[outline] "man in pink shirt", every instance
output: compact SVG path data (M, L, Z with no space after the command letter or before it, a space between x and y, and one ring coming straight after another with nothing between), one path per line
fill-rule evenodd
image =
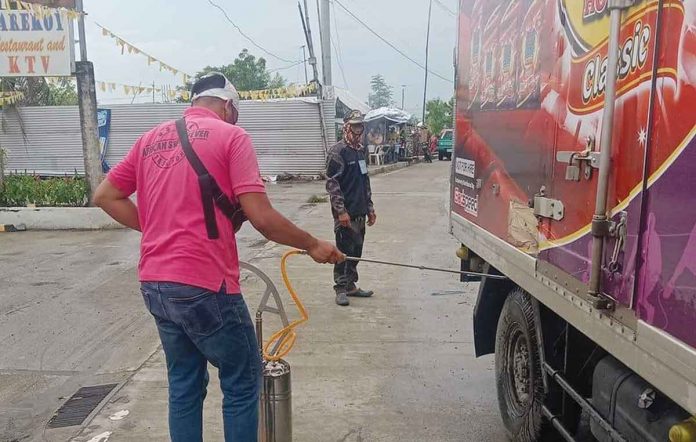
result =
M208 379L207 362L218 367L222 394L225 441L257 441L258 399L261 376L260 356L251 319L241 294L235 233L241 212L269 240L304 250L318 263L338 263L346 257L332 244L319 240L297 227L273 208L265 192L252 143L247 133L237 125L240 96L223 74L213 73L199 79L192 88L192 107L186 110L182 120L165 122L141 136L123 160L112 169L95 193L94 202L118 222L142 233L139 275L144 302L155 319L167 361L169 388L169 426L172 442L202 442L202 410ZM137 206L128 198L137 191Z

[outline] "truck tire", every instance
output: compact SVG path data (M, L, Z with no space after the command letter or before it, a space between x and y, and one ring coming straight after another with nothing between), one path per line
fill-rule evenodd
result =
M548 424L543 420L542 407L545 399L540 360L537 344L533 306L529 297L522 289L516 288L508 296L504 304L498 323L496 335L495 362L496 383L500 414L511 441L528 442L541 440L548 431Z
M438 152L438 160L441 161L443 160L444 156L445 155L441 152Z

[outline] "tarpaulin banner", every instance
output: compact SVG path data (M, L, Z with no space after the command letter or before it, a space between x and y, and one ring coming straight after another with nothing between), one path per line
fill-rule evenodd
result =
M108 146L108 140L110 129L111 113L111 109L98 109L97 113L98 119L98 125L101 159L102 168L104 173L109 172L110 167L106 161L107 150Z

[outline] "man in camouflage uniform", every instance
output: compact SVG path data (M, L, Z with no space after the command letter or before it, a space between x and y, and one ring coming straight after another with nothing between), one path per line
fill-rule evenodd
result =
M365 150L361 143L364 130L364 118L360 111L353 111L344 119L343 139L330 149L327 160L327 180L326 187L330 197L337 247L348 256L361 257L363 248L366 225L371 226L377 221L373 204ZM358 277L357 262L345 261L334 266L334 275L336 298L336 303L341 306L349 305L349 296L360 297L371 297L373 292L360 289L357 285Z

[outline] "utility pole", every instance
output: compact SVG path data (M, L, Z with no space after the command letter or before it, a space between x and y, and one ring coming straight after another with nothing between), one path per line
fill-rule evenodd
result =
M152 87L152 103L155 104L155 83L153 80Z
M305 48L307 47L304 45L302 45L303 59L304 68L305 78L305 84L309 83L308 82L307 60Z
M88 190L89 205L91 206L94 192L103 179L103 173L101 161L101 149L99 139L97 113L96 89L93 64L87 60L87 53L84 18L84 13L78 17L78 31L80 50L80 60L75 63L75 72L77 87L79 112L80 116L84 167ZM76 8L79 13L84 12L83 0L76 0Z
M325 152L328 152L329 146L329 140L327 132L328 128L324 118L323 99L323 93L322 86L319 82L318 75L317 60L314 53L314 49L311 34L310 22L308 12L307 0L304 0L305 13L303 16L302 9L298 0L298 6L308 48L310 57L309 62L313 70L313 81L317 86L317 93L319 117L320 123L322 128L321 133Z
M321 10L319 19L322 55L322 62L323 84L325 86L332 85L331 47L330 18L330 0L316 0L321 2Z
M405 96L405 91L406 85L401 85L402 91L401 90L402 94L401 105L401 110L404 110Z
M302 9L302 7L298 1L298 7L304 31L308 49L309 53L309 63L312 67L313 71L313 81L318 82L319 78L317 64L317 60L314 54L314 52L311 31L309 20L307 0L304 0L304 15Z
M424 85L423 100L422 117L422 121L425 122L426 110L426 100L428 77L428 71L429 49L429 43L431 20L432 4L434 1L430 0L429 5L428 20L426 40L425 59L425 70Z

